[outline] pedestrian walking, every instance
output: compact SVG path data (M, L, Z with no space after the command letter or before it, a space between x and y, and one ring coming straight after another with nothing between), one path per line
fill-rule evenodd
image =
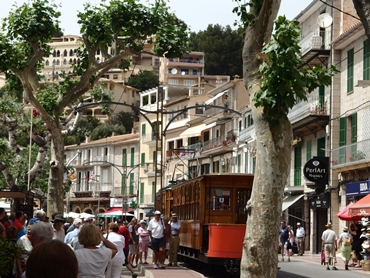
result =
M324 250L325 254L325 260L326 270L330 270L329 264L329 260L330 258L333 264L332 270L338 270L335 265L337 263L336 258L336 251L338 250L337 245L337 237L336 233L332 230L332 225L330 222L325 225L327 229L323 232L322 237L322 250Z
M151 238L152 244L152 249L155 256L156 260L154 263L154 269L160 268L164 269L165 267L164 263L165 257L166 240L164 234L164 224L162 219L161 218L161 212L157 210L157 211L154 212L154 218L149 222L148 229L149 234Z
M169 253L169 262L168 266L173 266L171 265L177 266L178 261L177 259L177 255L180 241L179 236L181 225L180 221L178 220L178 216L175 212L174 214L173 212L171 221L169 223L171 227L171 236L172 236L170 248Z
M283 263L284 259L284 255L287 254L288 258L288 262L290 262L290 255L287 249L289 242L289 230L287 225L286 227L286 223L283 219L283 221L281 221L281 225L279 229L279 243L281 250L281 254L282 258L281 260Z
M296 234L296 240L297 246L298 256L303 256L304 250L305 235L305 231L303 227L302 228L301 223L298 222L296 225L297 225Z
M348 270L348 264L350 259L352 246L353 239L351 234L349 233L348 229L349 228L345 226L343 229L343 232L339 235L338 242L338 246L340 246L341 255L342 259L344 262L345 266L345 270Z

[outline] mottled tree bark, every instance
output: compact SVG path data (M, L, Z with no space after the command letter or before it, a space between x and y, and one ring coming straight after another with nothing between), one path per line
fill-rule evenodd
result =
M264 115L262 107L256 108L252 105L252 110L256 132L257 152L257 162L251 198L247 205L248 218L246 232L243 244L243 252L241 264L241 277L272 277L276 277L278 257L278 229L281 215L283 194L290 167L292 134L291 125L287 117L280 119L278 123L271 125L268 118ZM264 0L262 8L256 19L246 28L243 52L243 59L244 81L252 100L256 91L260 88L261 77L257 72L264 57L260 54L264 44L270 40L272 34L274 19L275 21L282 0ZM251 12L255 12L252 7Z
M363 25L365 29L365 32L368 38L370 39L370 2L367 0L352 0L357 13L360 18Z

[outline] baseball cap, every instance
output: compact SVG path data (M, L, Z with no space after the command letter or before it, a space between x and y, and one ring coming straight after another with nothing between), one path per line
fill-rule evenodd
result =
M84 218L84 222L85 221L93 220L95 218L92 216L88 216Z
M40 222L39 218L35 217L29 220L29 224L31 225L35 223Z
M78 218L76 218L75 220L74 218L73 225L78 226L80 226L82 224L82 220Z

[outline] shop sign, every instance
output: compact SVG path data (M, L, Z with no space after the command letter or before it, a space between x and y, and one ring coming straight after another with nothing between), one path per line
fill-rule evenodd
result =
M329 208L329 201L327 197L328 196L316 196L311 198L310 199L310 208L314 209L315 208Z
M303 171L304 175L307 180L316 183L314 184L324 185L328 183L328 179L329 171L328 163L326 163L327 157L315 157L306 162L304 166Z
M346 196L357 196L366 195L370 193L370 180L364 180L366 181L362 181L347 183L346 186Z

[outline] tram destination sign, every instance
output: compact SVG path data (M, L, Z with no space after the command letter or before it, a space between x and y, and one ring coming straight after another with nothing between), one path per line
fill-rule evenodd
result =
M305 178L309 181L313 182L317 185L324 185L328 183L329 170L329 166L327 162L329 160L328 157L314 157L306 162L306 163L303 170Z

